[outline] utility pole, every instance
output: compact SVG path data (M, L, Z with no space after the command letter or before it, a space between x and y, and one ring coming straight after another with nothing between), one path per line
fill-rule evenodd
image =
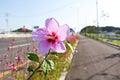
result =
M99 26L99 22L98 9L98 0L96 0L96 29L97 29L96 33L98 34L100 31Z
M76 32L79 32L79 8L77 8L76 13L77 17L76 21L77 19L77 23Z
M96 0L96 26L99 27L99 22L98 19L99 21L98 16L98 0Z
M6 20L6 26L8 30L9 28L8 21L9 23L8 18L9 14L7 12L5 15L6 17L5 22Z

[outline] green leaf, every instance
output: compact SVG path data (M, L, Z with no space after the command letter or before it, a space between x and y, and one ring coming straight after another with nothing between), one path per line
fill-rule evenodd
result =
M74 53L72 52L74 52L73 48L71 44L67 42L65 42L67 51L70 52Z
M37 54L30 52L25 53L27 54L29 60L30 59L32 61L38 62L39 64L39 56L38 58Z
M44 77L46 77L49 71L53 69L54 69L54 62L51 60L44 60L43 64L42 65L43 69Z
M58 56L57 52L50 52L50 54L56 58L58 58Z
M50 54L55 55L57 55L57 52L50 52Z
M51 60L46 60L47 64L50 66L50 70L53 69L54 69L54 62Z
M44 70L37 70L37 72L42 72Z
M34 71L34 67L33 66L29 66L27 69L28 72L33 72Z
M43 65L42 65L44 70L48 69L46 70L50 71L52 69L54 69L54 62L51 60L44 60Z

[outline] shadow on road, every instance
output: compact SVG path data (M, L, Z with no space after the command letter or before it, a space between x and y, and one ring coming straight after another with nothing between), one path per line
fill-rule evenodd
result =
M115 53L117 54L112 54L104 58L105 59L109 59L116 58L116 57L120 58L120 53Z
M106 68L100 71L99 72L92 75L86 79L83 80L93 80L94 77L99 76L103 76L105 78L109 78L110 76L111 80L120 80L120 74L116 75L110 74L111 73L106 73L107 70L111 68L120 63L120 60L116 62L117 63L112 64ZM85 66L89 66L89 65L98 63L105 60L117 58L120 58L120 53L115 53L111 54L108 56L101 58L98 59L93 61L89 61L89 62L78 65L75 65L74 68L76 67ZM75 79L72 80L82 80L84 79L77 78Z
M98 73L96 73L86 79L87 80L91 80L96 76L104 76L102 77L106 78L111 76L111 79L114 80L120 80L120 75L118 74L119 75L115 75L108 73L104 72L111 68L120 63L120 59L119 61L113 64L112 64ZM103 60L116 58L120 58L120 53L115 53L117 54L112 54L106 57L105 56ZM97 63L99 61L98 59Z

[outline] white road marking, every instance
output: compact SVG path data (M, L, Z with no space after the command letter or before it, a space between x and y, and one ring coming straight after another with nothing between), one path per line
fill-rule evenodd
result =
M25 44L16 45L11 47L9 48L12 48L23 47L24 46L31 45L31 43L27 43ZM6 50L7 48L8 47L0 49L0 52L2 50Z
M19 41L14 41L17 42L24 42L28 40L21 40Z
M26 44L14 45L16 46L9 47L12 48L23 47L24 46L31 45L31 43L26 43Z

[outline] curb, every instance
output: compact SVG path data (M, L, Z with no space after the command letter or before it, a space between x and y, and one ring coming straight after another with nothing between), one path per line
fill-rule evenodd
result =
M77 51L76 48L78 44L79 40L76 42L76 44L74 50L70 55L68 58L70 62L72 62L73 56L73 54ZM66 76L68 72L69 71L63 71L59 80L65 80Z
M68 72L69 71L63 71L59 80L65 80L66 76ZM73 53L75 52L71 53L71 54L68 58L70 61L71 62L73 57Z

